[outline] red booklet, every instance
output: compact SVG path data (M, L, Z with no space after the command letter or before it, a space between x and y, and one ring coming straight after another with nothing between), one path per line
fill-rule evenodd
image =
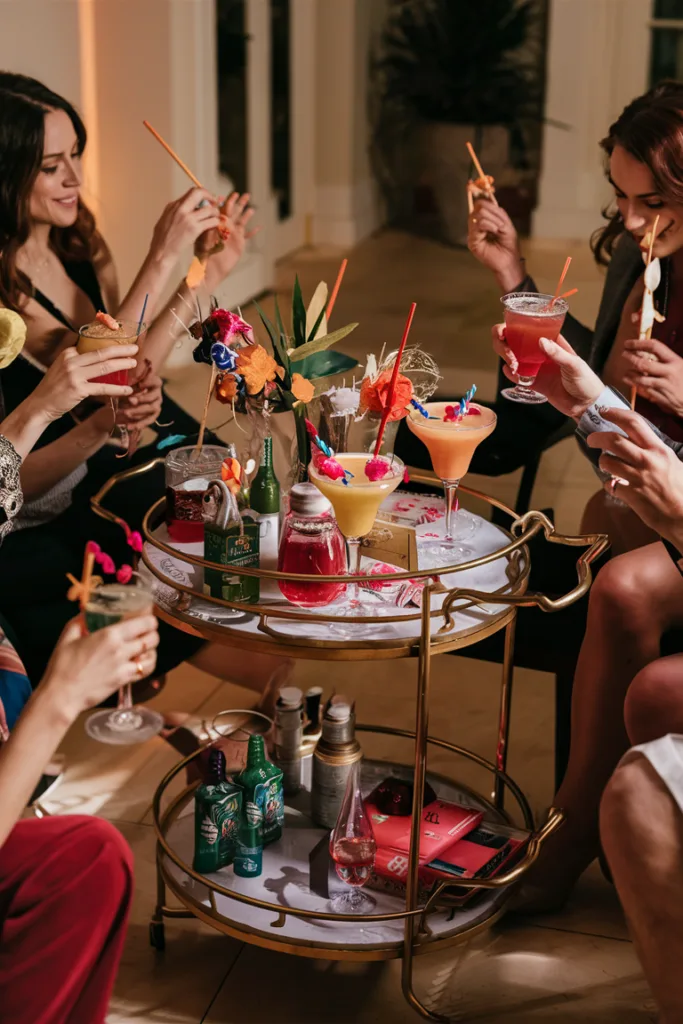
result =
M420 863L425 864L437 857L439 853L452 845L477 826L484 816L481 811L463 807L439 800L435 800L423 808L419 852ZM365 807L371 822L379 854L381 850L407 856L410 848L411 816L390 816L382 814L375 805L366 800Z

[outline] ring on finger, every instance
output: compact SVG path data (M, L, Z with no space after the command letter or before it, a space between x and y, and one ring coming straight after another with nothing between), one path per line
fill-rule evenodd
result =
M620 482L619 478L613 476L610 480L609 486L611 495L614 496L615 494L616 488Z

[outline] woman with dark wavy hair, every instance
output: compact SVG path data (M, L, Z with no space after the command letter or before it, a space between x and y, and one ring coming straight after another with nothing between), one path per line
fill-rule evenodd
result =
M568 316L562 334L607 383L627 394L634 385L638 391L636 409L674 440L683 440L683 82L663 82L628 104L600 144L606 159L606 170L615 194L614 204L603 213L608 223L592 237L592 248L598 263L609 267L594 332ZM494 273L502 293L538 289L526 272L517 234L505 210L487 201L478 201L470 218L468 245L474 256ZM585 532L608 531L618 552L637 547L654 539L632 513L609 502L601 490L590 502L584 517ZM652 341L640 342L637 338L637 321L643 295L643 261L640 246L659 215L659 223L653 254L661 260L662 282L655 296L657 310L667 318L654 324Z
M35 391L60 351L75 344L77 327L92 320L99 309L123 319L138 321L146 293L149 297L145 319L151 323L140 354L158 368L178 336L179 327L168 306L159 312L160 300L182 249L191 242L205 255L214 249L219 226L227 226L231 234L221 251L208 256L206 275L207 297L238 262L247 236L248 196L232 197L222 215L216 197L195 188L166 208L156 226L149 251L128 294L120 301L112 257L81 195L81 160L86 142L85 126L71 104L32 78L0 72L0 304L20 312L28 325L24 351L0 376L8 413ZM75 420L67 414L53 421L22 465L21 478L25 502L0 555L0 607L16 633L17 647L32 680L40 679L72 608L66 598L65 573L79 574L85 542L94 538L118 563L130 560L122 531L92 514L89 499L109 476L122 468L108 443L112 425L111 409L98 405ZM248 660L217 645L208 644L162 625L157 669L159 675L187 660L219 678L229 677L258 691L290 669L281 658L249 654ZM162 399L161 380L152 373L131 397L120 400L121 422L131 427L145 427L160 418L173 420L171 432L196 433L196 422L177 406ZM163 471L122 488L109 505L136 530L143 515L163 489ZM179 300L177 314L190 318L193 313ZM157 453L140 450L135 458L144 461Z

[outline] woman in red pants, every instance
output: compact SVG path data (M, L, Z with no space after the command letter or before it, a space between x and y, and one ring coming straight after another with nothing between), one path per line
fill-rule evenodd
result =
M85 816L69 816L38 820L19 820L50 758L79 713L107 698L117 688L154 669L158 639L154 616L141 616L83 637L78 619L67 626L42 681L24 709L7 742L0 745L0 1018L14 1024L103 1024L121 953L133 888L132 855L120 833L109 822Z

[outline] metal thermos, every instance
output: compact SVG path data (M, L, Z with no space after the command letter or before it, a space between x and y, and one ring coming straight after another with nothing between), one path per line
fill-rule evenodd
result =
M354 764L362 758L362 750L355 736L355 716L352 702L343 696L336 696L325 706L322 722L322 734L314 752L313 761L311 800L311 814L315 823L329 829L333 829L337 821L346 788L348 777Z
M295 687L284 687L280 690L275 709L275 750L274 763L283 771L283 787L285 795L293 795L302 788L302 749L304 722L303 703L303 695L301 690Z

